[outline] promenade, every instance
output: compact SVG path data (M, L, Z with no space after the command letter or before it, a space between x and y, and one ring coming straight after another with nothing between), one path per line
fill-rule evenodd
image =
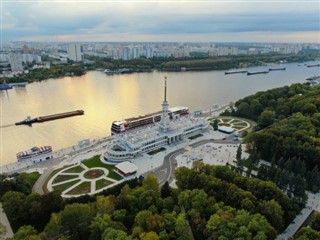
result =
M320 212L320 193L315 194L310 192L307 192L308 199L305 207L296 217L291 224L287 227L283 233L277 236L276 240L287 240L294 235L309 216L312 212L314 210Z
M13 232L11 226L5 213L2 207L1 201L0 203L0 223L5 227L6 231L6 233L3 237L4 239L11 238L13 236ZM1 240L1 235L0 238Z

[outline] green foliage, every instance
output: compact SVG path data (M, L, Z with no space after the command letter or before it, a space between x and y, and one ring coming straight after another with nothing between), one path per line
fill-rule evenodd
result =
M30 225L26 226L23 226L19 228L19 229L14 235L12 239L15 240L41 240L41 238L37 235L37 231L31 226Z
M294 84L292 85L273 89L263 92L259 92L253 95L243 98L235 103L237 110L229 114L249 118L258 121L257 131L249 134L245 139L249 153L259 160L260 158L271 162L274 158L274 166L271 170L264 166L259 171L259 175L262 179L274 181L284 190L289 190L289 194L300 202L304 202L304 190L306 189L316 192L320 190L320 177L319 173L320 163L320 101L319 97L320 93L320 86L311 87L305 84Z
M294 239L297 240L305 240L316 239L320 239L320 232L315 230L311 228L305 227L303 227L295 234Z
M85 73L84 68L82 65L66 65L60 64L62 65L52 65L50 69L34 69L29 71L29 73L12 77L10 78L4 78L3 81L5 80L7 83L20 82L31 82L44 80L50 78L55 78L63 76L73 73L76 76L80 76L84 74Z

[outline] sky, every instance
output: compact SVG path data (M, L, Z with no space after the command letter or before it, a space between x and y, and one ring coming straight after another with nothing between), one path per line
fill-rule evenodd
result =
M212 0L192 1L188 0L182 1L177 0L153 1L142 0L138 1L74 0L1 0L1 33L2 41L42 41L81 42L85 41L108 42L159 42L163 41L172 42L297 42L320 43L320 1L316 0L293 1L237 0L216 1Z

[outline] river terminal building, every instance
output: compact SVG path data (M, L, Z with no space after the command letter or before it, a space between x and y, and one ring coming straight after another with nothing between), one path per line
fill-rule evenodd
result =
M209 122L203 118L194 118L190 115L184 116L176 116L171 119L168 113L169 105L166 98L167 90L166 82L165 80L164 96L164 100L162 104L162 113L160 122L150 126L115 135L112 137L116 140L108 146L103 156L103 159L111 163L117 163L131 160L143 153L150 152L165 146L177 143L187 138L201 133L207 130L209 126Z

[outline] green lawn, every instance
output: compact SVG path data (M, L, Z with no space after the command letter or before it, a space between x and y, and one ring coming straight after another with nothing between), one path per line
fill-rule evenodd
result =
M63 191L79 182L81 180L77 179L79 180L76 180L66 183L58 185L53 187L53 189L61 194Z
M80 166L76 166L76 167L71 168L65 171L62 172L66 173L79 173L85 170L84 169L84 168Z
M79 177L78 175L59 175L54 179L53 183L56 183L65 181Z
M224 122L228 122L232 119L230 118L218 118L220 119Z
M81 184L74 188L70 191L67 194L73 195L72 194L78 195L76 194L82 194L89 193L91 189L91 182L82 182Z
M235 119L234 119L230 122L233 124L243 123L243 121Z
M48 183L51 178L57 173L63 169L68 167L71 165L64 167L54 170L47 178L43 186L42 187L43 191L45 192L43 193L49 193L47 186Z
M112 182L105 179L101 179L97 181L96 182L96 190L103 188L111 184L112 184Z
M89 168L100 167L108 169L109 171L108 177L109 177L116 180L120 180L123 178L113 171L115 169L114 165L111 165L103 163L100 160L100 156L98 155L90 159L86 160L85 159L82 163Z
M39 172L32 172L30 173L23 173L26 179L31 185L32 187L41 175Z

